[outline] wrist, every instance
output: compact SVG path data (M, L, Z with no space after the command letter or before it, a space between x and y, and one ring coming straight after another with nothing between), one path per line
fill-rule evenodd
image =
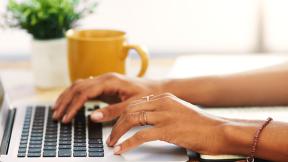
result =
M177 96L176 92L175 94L175 90L174 88L176 83L177 85L177 81L174 79L165 79L167 80L162 80L160 84L159 91L160 89L161 93L163 93L167 92L172 93Z
M225 154L243 155L246 156L249 154L253 140L253 137L257 128L257 122L252 124L253 123L242 121L244 122L238 121L230 120L223 125L222 130L224 139L225 139L223 148L225 148Z
M217 86L218 84L218 80L220 80L216 77L197 77L199 78L183 79L171 79L162 81L161 87L161 91L164 92L169 92L173 94L182 99L192 103L195 104L206 106L210 106L215 104L216 95L218 90Z

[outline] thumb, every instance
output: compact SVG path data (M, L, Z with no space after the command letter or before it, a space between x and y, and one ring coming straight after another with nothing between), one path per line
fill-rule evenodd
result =
M121 115L122 112L125 111L125 110L128 105L128 101L123 101L125 102L122 102L110 105L104 108L99 109L95 111L91 114L91 117L92 121L97 122L101 122L110 121L116 118Z

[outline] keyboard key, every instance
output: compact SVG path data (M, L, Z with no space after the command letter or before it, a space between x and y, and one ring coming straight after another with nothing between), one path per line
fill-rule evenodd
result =
M56 138L57 138L57 135L55 134L53 135L46 135L45 138L53 138L51 139Z
M19 148L18 151L18 153L26 153L26 148Z
M40 157L41 155L41 153L28 153L28 157Z
M31 134L31 137L43 137L43 134L39 133L35 133Z
M42 144L42 141L30 141L30 144L33 144L31 145L36 144Z
M59 145L71 145L71 141L59 141Z
M32 133L43 133L43 130L32 130Z
M20 144L27 144L28 140L22 140L21 139Z
M105 150L102 148L89 148L89 152L103 152Z
M95 105L94 108L96 110L100 108L100 106L99 105Z
M30 135L29 134L29 132L22 132L21 137L26 136Z
M27 144L21 144L20 143L19 148L26 148L27 146Z
M89 148L103 148L103 144L89 144Z
M28 139L22 139L21 137L20 144L24 144L28 143Z
M32 148L41 148L41 145L39 144L36 145L36 144L32 145L29 145L29 149Z
M42 141L43 138L41 137L31 137L30 140L33 141Z
M17 157L25 157L27 155L24 153L19 153L18 152Z
M54 151L46 151L46 149L43 153L43 157L56 157L56 150Z
M48 146L52 146L57 144L56 140L55 142L44 142L44 145Z
M56 138L52 139L53 138L47 138L49 139L45 139L45 143L48 142L57 142L57 139Z
M71 150L69 149L59 149L58 154L59 157L71 157Z
M34 149L30 149L29 148L28 153L40 153L41 151L41 149L35 148Z
M73 150L76 151L86 151L86 147L74 147Z
M85 147L86 145L86 143L74 143L74 146L79 147Z
M71 149L71 145L59 145L59 149Z
M104 152L89 152L89 157L104 157Z
M74 139L74 143L86 143L86 139Z
M71 137L60 137L59 140L64 141L71 141Z
M56 150L56 146L44 146L44 150Z
M102 142L103 144L102 139L98 138L96 139L90 139L89 137L89 144L102 144Z
M74 157L86 157L87 155L86 151L74 151L73 154Z
M66 138L64 137L70 138L73 136L70 134L60 134L60 138Z

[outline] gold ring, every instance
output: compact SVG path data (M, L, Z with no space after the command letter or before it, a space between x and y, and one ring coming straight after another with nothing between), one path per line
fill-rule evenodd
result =
M143 116L144 124L147 125L148 125L147 116L147 112L145 111L143 111Z
M148 124L147 119L147 112L143 111L139 113L139 117L138 121L139 119L139 123L142 127L143 126Z

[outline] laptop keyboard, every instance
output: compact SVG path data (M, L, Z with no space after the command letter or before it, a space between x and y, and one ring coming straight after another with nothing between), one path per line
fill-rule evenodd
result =
M76 116L73 122L66 124L61 123L53 121L52 116L52 112L50 107L40 106L36 106L33 113L33 107L27 107L25 115L21 137L17 156L20 157L73 157L103 157L104 153L102 137L102 123L93 123L88 115L86 118L84 108L79 111Z

